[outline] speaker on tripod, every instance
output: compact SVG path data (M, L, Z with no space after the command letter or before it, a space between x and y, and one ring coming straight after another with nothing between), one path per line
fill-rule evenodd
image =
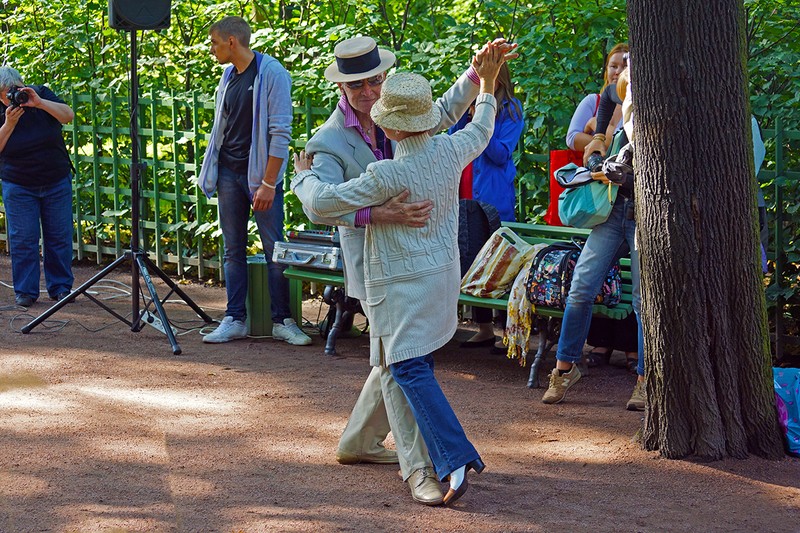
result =
M171 4L170 0L110 0L108 7L109 26L114 29L129 31L152 29L164 29L170 26L170 18Z
M169 0L109 0L109 23L112 28L130 32L131 43L130 58L130 116L131 162L130 172L131 190L131 248L90 279L21 329L25 334L82 294L123 322L130 326L131 331L139 332L144 325L142 318L152 303L175 355L179 355L181 350L162 304L174 293L187 303L207 324L214 321L148 257L147 252L140 247L140 180L141 166L139 162L137 50L136 31L147 29L163 29L169 27L171 5ZM131 264L131 291L132 295L130 320L87 292L90 287L128 260ZM150 272L154 273L170 288L170 292L162 299L157 294ZM140 289L140 275L150 295L150 301L142 311L139 305Z

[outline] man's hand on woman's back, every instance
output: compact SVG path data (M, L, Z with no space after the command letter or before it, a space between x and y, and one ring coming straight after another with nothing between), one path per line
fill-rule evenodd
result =
M403 191L380 206L376 206L371 209L371 223L386 224L398 224L418 228L424 227L429 219L433 208L433 203L430 199L417 202L406 202L410 194L408 190Z

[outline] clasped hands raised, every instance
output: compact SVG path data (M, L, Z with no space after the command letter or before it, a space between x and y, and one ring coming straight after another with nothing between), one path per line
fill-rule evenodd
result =
M487 43L473 56L471 64L473 68L480 78L485 79L495 80L501 66L507 61L519 57L518 53L513 51L517 48L517 43L509 43L503 38L499 38Z

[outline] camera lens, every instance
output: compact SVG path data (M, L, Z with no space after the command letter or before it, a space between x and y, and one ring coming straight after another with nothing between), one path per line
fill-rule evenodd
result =
M28 102L29 98L28 92L22 91L19 87L16 92L14 101L18 105L24 104L24 103Z
M27 92L23 91L21 87L13 87L7 92L7 97L12 107L13 106L18 106L25 103L29 101L29 96Z
M599 172L602 168L602 164L604 160L603 156L598 152L593 152L589 157L587 161L587 168L593 172Z

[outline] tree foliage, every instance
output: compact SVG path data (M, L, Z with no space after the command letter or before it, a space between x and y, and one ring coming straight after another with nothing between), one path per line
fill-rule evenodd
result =
M524 55L512 65L519 92L525 99L530 134L546 146L560 147L563 130L578 100L601 85L603 56L615 43L627 40L625 0L601 0L580 4L543 0L528 2L500 0L348 0L325 2L173 0L171 25L167 30L140 32L140 83L143 89L214 92L219 68L208 53L207 27L215 20L232 13L249 18L254 28L253 47L266 51L283 61L293 74L297 94L311 94L317 103L331 102L334 91L321 75L331 58L331 48L339 39L367 33L398 53L398 67L426 73L436 89L442 90L468 63L472 50L487 40L501 35L519 43ZM129 63L128 33L108 28L106 0L43 3L5 0L1 23L5 39L0 48L0 60L16 65L28 78L47 81L59 89L92 87L99 90L126 87ZM747 0L751 87L753 111L768 124L777 116L787 116L789 126L800 125L800 117L787 115L800 100L796 87L800 66L797 38L800 33L800 10L792 0Z

